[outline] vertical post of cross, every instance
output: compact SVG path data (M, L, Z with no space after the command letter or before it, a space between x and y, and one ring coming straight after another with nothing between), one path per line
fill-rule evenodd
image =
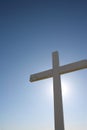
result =
M55 125L54 123L55 127L55 130L64 130L64 125L63 110L62 98L61 85L60 74L58 73L59 71L59 60L58 53L57 52L53 52L52 54L53 62L53 85L54 99L54 121Z

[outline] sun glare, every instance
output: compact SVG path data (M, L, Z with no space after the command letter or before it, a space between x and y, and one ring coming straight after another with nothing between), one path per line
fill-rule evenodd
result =
M69 92L69 89L67 85L68 84L62 83L61 88L62 86L62 95L65 96L63 97L68 96Z
M63 79L62 81L61 79L61 89L63 98L69 97L70 95L70 86L68 82ZM46 82L46 86L48 86L47 89L47 93L49 93L49 94L52 98L53 94L53 82L54 81L50 80Z

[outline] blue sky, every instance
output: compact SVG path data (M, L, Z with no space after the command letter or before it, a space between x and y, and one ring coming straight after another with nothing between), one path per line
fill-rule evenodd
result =
M19 1L19 0L15 1L7 0L1 0L0 3L0 60L1 58L0 67L0 113L0 130L54 130L53 104L52 83L52 79L49 79L32 83L29 82L29 78L30 74L31 74L49 69L52 67L52 52L58 50L60 59L60 65L62 65L77 61L84 59L87 59L87 2L83 0L81 1L74 0L72 1L68 0L64 1L38 0ZM65 87L69 89L66 95L63 95L64 118L65 122L65 130L87 130L87 100L86 102L87 96L87 70L86 69L67 74L61 76L62 88Z

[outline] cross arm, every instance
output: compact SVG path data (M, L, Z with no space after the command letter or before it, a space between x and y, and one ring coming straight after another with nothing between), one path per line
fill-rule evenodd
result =
M33 74L30 76L30 81L32 82L44 79L52 77L52 69L45 71L39 73Z
M87 60L84 60L76 62L61 66L59 66L57 71L58 71L59 74L63 74L71 72L78 70L87 68ZM53 69L49 69L51 70L44 71L39 73L33 74L30 76L30 81L32 82L44 79L49 78L51 78L53 75Z
M77 62L76 62L65 65L60 67L59 69L59 73L62 74L63 74L75 71L82 69L83 69L87 68L87 60L82 60Z

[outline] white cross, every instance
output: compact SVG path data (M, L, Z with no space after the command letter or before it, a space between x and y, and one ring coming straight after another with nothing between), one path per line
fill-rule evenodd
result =
M87 60L84 60L69 64L61 66L59 66L59 61L58 52L56 51L57 52L53 52L52 55L53 63L52 61L53 65L53 68L49 70L34 74L33 73L30 77L30 81L33 82L39 80L45 79L48 78L53 77L53 83L54 99L54 116L55 130L64 130L64 125L63 110L62 100L61 85L60 74L62 74L78 70L82 69L87 68Z

